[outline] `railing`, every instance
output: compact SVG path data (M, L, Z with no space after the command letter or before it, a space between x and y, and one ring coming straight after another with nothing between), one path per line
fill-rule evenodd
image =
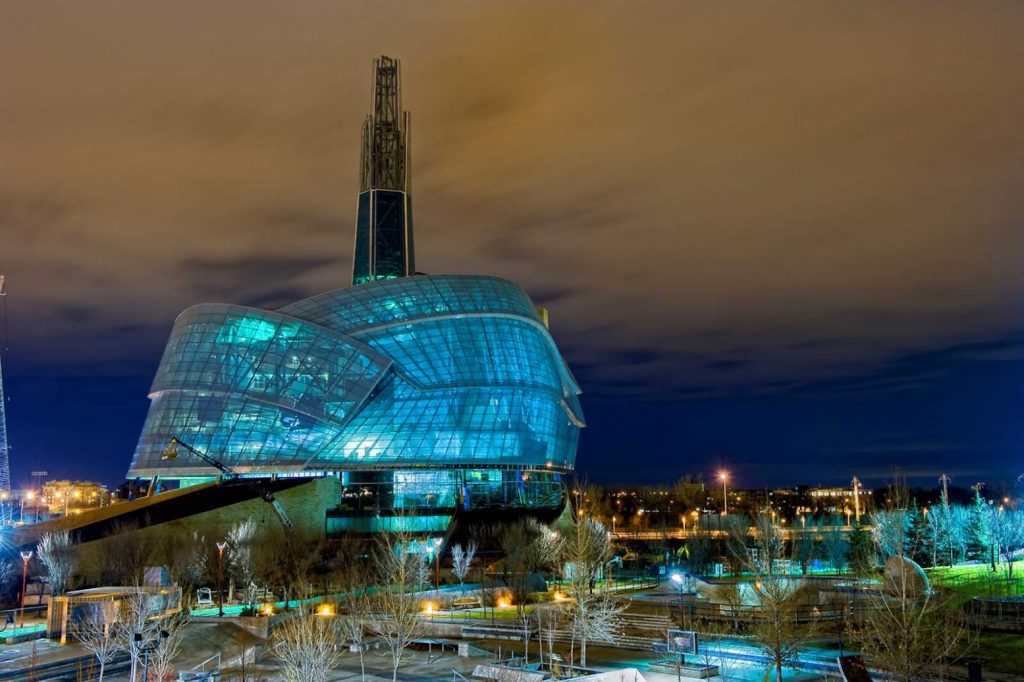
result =
M995 599L976 597L965 605L964 609L968 620L972 624L991 629L1018 631L1024 631L1024 600Z
M207 665L212 661L216 660L216 665L211 668L213 670L219 669L221 665L221 658L222 654L218 652L203 661L192 668L190 672L207 672Z

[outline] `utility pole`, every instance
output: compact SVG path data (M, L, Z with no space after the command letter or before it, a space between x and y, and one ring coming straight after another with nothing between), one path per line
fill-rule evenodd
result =
M852 482L853 491L855 507L855 518L859 526L861 514L859 500L859 492L861 483L858 478L854 475Z

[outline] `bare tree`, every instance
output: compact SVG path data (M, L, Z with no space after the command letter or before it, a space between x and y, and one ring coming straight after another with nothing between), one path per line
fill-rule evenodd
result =
M531 578L534 572L554 562L557 558L558 535L552 533L551 529L533 519L528 519L507 525L499 538L505 557L504 561L507 584L512 593L513 600L521 616L532 590Z
M62 595L67 589L76 564L75 547L67 530L43 534L37 545L37 555L44 567L52 595Z
M304 614L288 620L278 627L273 637L277 641L276 655L281 664L281 677L288 682L325 682L329 679L331 671L340 662L341 650L338 644L340 625L340 621L334 618L309 614Z
M761 514L755 518L752 531L745 522L730 526L729 548L741 567L755 576L751 584L758 604L751 613L750 630L775 672L776 680L782 682L783 667L791 664L810 636L814 623L800 623L800 608L806 597L791 579L774 575L774 564L783 551L783 534L769 514Z
M708 623L702 630L698 639L697 660L705 667L718 667L717 679L723 682L727 682L731 679L739 679L737 661L729 656L725 645L727 641L727 628L724 624Z
M155 546L152 534L141 531L135 522L118 522L114 523L104 540L105 550L105 568L116 573L121 585L141 585L144 580L145 569L154 554Z
M341 576L342 602L345 612L339 616L340 633L357 651L360 663L361 679L365 680L365 663L364 658L367 630L370 617L370 598L367 589L367 577L365 567L356 563L348 563L342 567Z
M121 615L117 602L103 602L96 605L95 610L74 624L70 629L70 634L78 643L95 657L99 666L98 677L98 682L102 682L106 666L122 649L123 639L118 636L118 631L121 626L120 619Z
M157 646L153 647L149 653L148 668L158 682L163 682L177 679L178 675L173 662L181 652L185 630L189 617L184 613L180 613L159 620L159 629L156 635Z
M574 637L578 636L580 641L580 664L586 666L587 644L589 640L611 641L619 620L619 615L623 609L609 593L603 590L594 591L596 581L612 555L612 546L605 527L592 518L577 517L569 529L563 545L563 573L566 577L569 596L573 599L571 624Z
M180 584L184 586L194 586L198 578L193 569L200 558L202 551L202 546L196 535L179 526L168 524L152 528L149 532L155 536L152 558L157 564L166 567L171 584Z
M989 514L990 518L987 525L990 529L992 543L997 549L997 554L1007 565L1007 581L1012 584L1013 578L1013 555L1024 543L1024 513L1019 510L1009 510L1002 507L990 507Z
M405 650L420 632L419 605L415 596L419 570L423 563L421 554L409 552L414 543L408 533L398 532L391 534L381 534L375 554L379 582L382 586L373 596L373 614L368 623L371 631L384 642L392 658L392 680L396 681Z
M963 615L937 593L922 589L916 567L906 562L891 565L886 582L875 591L861 621L852 628L853 638L870 665L887 672L895 679L905 682L935 674L944 680L947 666L956 659L967 639L967 630Z
M518 610L518 623L524 647L524 663L529 663L529 645L533 635L535 619L533 614L525 609Z
M454 545L452 549L452 562L453 560L452 572L460 582L460 588L464 587L464 581L471 569L472 563L477 550L477 546L475 542L471 540L465 549L459 544Z
M597 592L585 594L581 600L577 600L574 606L571 622L574 634L580 640L580 666L587 666L587 643L592 640L608 642L612 642L621 621L620 616L624 608L614 597L611 593L602 590Z
M254 544L257 533L257 525L251 518L233 525L228 531L226 539L226 549L230 558L227 563L231 568L231 576L234 582L240 582L245 592L245 607L246 611L252 610L254 580L256 573L256 564L254 560Z
M143 588L137 585L120 601L116 633L120 649L128 653L131 663L130 681L135 682L145 659L147 643L159 641L161 630L165 629L162 604L157 609L157 604Z
M838 518L833 518L828 528L823 531L821 544L823 555L837 573L841 573L845 571L849 549L849 542L841 526Z

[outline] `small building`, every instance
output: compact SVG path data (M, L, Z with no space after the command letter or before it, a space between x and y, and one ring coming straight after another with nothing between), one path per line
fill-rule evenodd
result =
M73 639L75 625L90 621L106 625L124 621L127 615L141 609L146 615L144 619L162 618L177 613L181 608L182 592L180 586L159 586L127 587L117 586L113 587L100 587L73 591L50 599L47 615L47 637L52 640L59 640L62 644L67 642L69 635Z

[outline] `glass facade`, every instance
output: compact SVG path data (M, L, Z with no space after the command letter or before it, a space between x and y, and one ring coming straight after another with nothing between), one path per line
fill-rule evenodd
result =
M415 271L409 198L406 192L397 190L372 189L359 194L354 257L353 284L408 276Z
M542 499L553 474L573 469L579 428L585 426L577 397L579 389L525 291L508 281L481 276L415 276L369 283L308 298L273 312L232 305L200 305L187 309L176 321L152 387L152 402L128 476L182 478L215 474L212 468L184 453L174 460L161 459L166 441L175 436L242 473L337 472L349 484L370 490L374 509L451 509L492 499L515 505Z

